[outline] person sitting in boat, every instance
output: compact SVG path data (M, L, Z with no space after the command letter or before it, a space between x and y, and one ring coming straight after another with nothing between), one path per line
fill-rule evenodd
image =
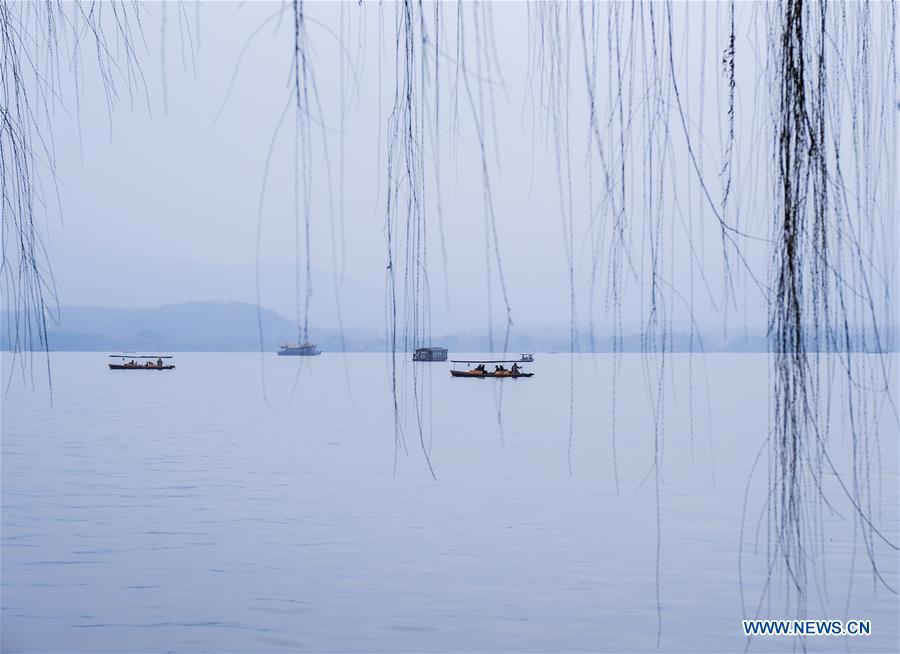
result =
M495 366L495 373L498 372L505 372L506 370L502 365L499 365Z
M475 369L475 371L483 373L485 372L485 368L484 364L479 364Z

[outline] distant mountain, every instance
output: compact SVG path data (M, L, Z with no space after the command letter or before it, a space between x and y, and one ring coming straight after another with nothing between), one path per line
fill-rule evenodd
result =
M149 309L86 307L61 307L58 324L51 324L49 331L50 349L59 351L258 351L260 347L260 325L263 334L262 346L264 350L275 350L280 342L298 342L302 337L295 322L269 309L258 309L255 305L237 302L188 302ZM346 331L344 342L348 350L370 349L383 350L383 340L374 332L356 329ZM333 351L341 349L342 340L339 331L311 329L309 337L323 349ZM9 349L7 312L2 311L2 349Z
M260 351L260 327L263 351L275 351L280 343L301 341L302 336L295 321L269 309L257 309L256 305L238 302L194 302L139 309L69 306L60 308L59 322L49 326L50 349L57 351ZM624 334L616 345L611 335L580 330L576 335L575 348L576 352L639 352L643 350L677 352L767 352L766 334L753 333L727 336L718 331L692 336L676 331L663 337L644 338L638 333ZM325 351L385 351L385 337L374 330L361 328L344 329L343 335L338 329L310 326L309 339ZM441 345L453 352L500 352L503 348L504 331L496 328L491 336L483 329L434 336L428 343L411 344L399 343L398 350L411 350L417 345ZM568 352L571 346L569 331L565 329L519 327L513 330L506 352ZM0 310L0 348L10 349L8 326L14 322L8 312ZM889 331L878 339L883 350L895 351L898 343L897 333ZM872 335L866 335L866 351L874 351L876 340ZM857 332L852 341L859 343ZM33 349L41 349L35 342Z
M257 268L252 261L229 264L216 264L184 260L153 251L140 252L99 249L90 243L80 245L77 241L52 252L53 271L57 294L70 306L137 308L167 304L189 303L199 298L225 304L233 302L270 307L284 315L294 316L298 283L303 289L304 277L298 277L295 262L275 259L261 259ZM340 279L341 318L345 326L364 327L382 320L385 298L381 284L358 280L348 275ZM319 325L337 325L337 307L333 276L330 270L311 268L312 293L308 312Z

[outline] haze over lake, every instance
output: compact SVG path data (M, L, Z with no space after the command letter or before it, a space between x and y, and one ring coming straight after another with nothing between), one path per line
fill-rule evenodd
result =
M0 375L4 383L0 431L0 652L865 652L900 652L900 323L899 318L897 3L528 1L28 2L0 3ZM433 352L471 361L412 363L413 352Z
M388 357L383 354L326 354L311 359L235 353L177 354L175 371L107 371L102 354L53 353L53 403L38 372L34 388L15 377L2 401L2 635L4 651L422 651L655 651L658 625L662 651L715 652L743 650L742 618L786 616L778 579L761 607L767 564L767 475L765 445L769 420L767 355L715 354L694 357L667 355L664 372L672 377L658 424L661 452L658 505L653 471L654 405L647 394L656 355L622 354L613 432L613 355L575 355L571 474L569 467L570 356L537 354L532 379L501 380L450 379L448 363L402 364L399 374L406 449L395 458ZM822 513L825 539L816 557L826 577L809 595L809 613L821 617L872 619L873 634L865 638L809 638L808 651L894 652L897 641L898 596L874 585L862 542L855 536L854 513L831 473L823 482L833 506ZM898 541L898 443L885 407L878 453L868 453L882 473L872 511L886 539ZM839 402L834 401L827 448L844 474L853 450ZM876 541L878 570L894 588L899 583L897 554ZM423 440L437 477L429 475L415 421L412 374L422 395ZM749 651L783 651L789 640L758 638ZM3 370L10 371L11 356L3 353Z

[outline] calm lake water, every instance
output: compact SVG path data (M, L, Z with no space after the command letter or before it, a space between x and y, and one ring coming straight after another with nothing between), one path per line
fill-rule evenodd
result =
M385 354L327 354L311 359L252 354L181 354L172 372L108 371L103 354L53 354L53 405L39 371L33 388L15 375L2 403L2 651L88 652L449 651L742 651L741 618L756 616L767 575L767 454L751 474L768 433L770 378L765 354L669 355L663 370L666 393L658 421L659 477L653 473L656 360L626 353L614 386L611 355L574 356L574 402L570 402L570 356L537 354L532 380L451 380L448 363L402 364L398 379L406 448L395 457L390 379ZM809 638L808 651L898 651L898 597L876 584L848 502L830 473L822 483L835 511L822 511L825 537L814 564L825 576L808 595L810 617L872 619L873 633L869 638ZM873 515L884 535L898 542L898 443L896 426L885 406L872 471ZM852 449L842 401L836 397L829 446L830 457L846 472ZM897 553L876 540L876 558L882 575L895 589L900 583ZM757 615L776 618L788 616L779 577ZM748 651L797 651L800 643L774 637L753 640ZM436 479L429 474L422 445L429 451ZM13 359L3 354L4 381ZM741 575L738 568L746 503Z

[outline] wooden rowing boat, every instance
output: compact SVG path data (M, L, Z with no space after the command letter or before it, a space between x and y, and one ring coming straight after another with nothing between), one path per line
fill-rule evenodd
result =
M109 369L114 370L168 370L175 369L175 365L167 365L159 366L155 364L151 366L137 365L120 364L108 363Z
M450 372L453 377L491 378L508 378L531 377L535 374L533 373L513 373L507 370L496 372L473 370L460 371L456 370L451 370Z
M477 378L525 378L532 377L534 373L526 372L521 368L519 360L470 360L451 360L455 367L450 372L452 377ZM455 370L456 364L465 364L468 369L462 370ZM511 368L505 368L503 364L512 364ZM494 365L494 370L489 370L486 366Z
M109 355L109 359L108 366L110 370L171 370L175 368L174 364L169 362L174 358L170 355L145 355L124 354L120 355Z

